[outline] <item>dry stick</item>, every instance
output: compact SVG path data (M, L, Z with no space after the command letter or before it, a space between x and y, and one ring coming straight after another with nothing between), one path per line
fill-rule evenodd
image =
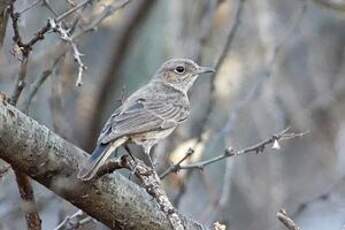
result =
M83 71L87 69L86 65L83 62L81 58L83 55L79 50L76 43L73 40L69 34L69 33L67 30L63 29L61 23L57 23L53 20L50 20L50 25L54 32L58 33L61 39L66 42L69 43L72 49L75 62L77 62L78 66L79 66L78 71L78 77L76 82L76 86L80 86L84 83L82 81Z
M55 19L56 22L60 22L61 21L65 18L72 14L86 5L90 3L95 0L84 0L84 1L80 3L74 7L70 9L64 13L57 17Z
M307 134L307 132L301 133L288 133L289 129L290 128L286 128L279 133L256 144L242 149L237 151L230 147L226 149L225 149L224 153L208 160L198 162L187 165L185 165L177 164L169 173L173 171L178 171L184 169L198 169L202 170L205 167L211 164L219 161L229 157L237 156L249 153L259 153L263 152L266 146L270 144L274 144L272 148L276 149L280 149L279 141L291 139L303 136Z
M182 163L191 156L194 152L195 151L191 148L190 147L184 157L182 157L180 161L179 161L175 164L172 165L165 171L160 175L160 179L163 179L172 172L177 172L181 166Z
M285 209L280 209L278 213L276 214L279 221L289 230L301 230L301 229L288 215Z
M29 6L18 12L20 15L30 10L39 4L42 0L36 0L29 5Z
M118 3L114 6L110 4L111 5L106 5L101 13L96 17L94 21L87 26L72 36L73 41L74 40L78 38L82 35L86 33L91 31L96 30L97 26L102 22L108 17L115 13L118 10L124 7L129 3L132 1L130 0L125 0L119 3Z

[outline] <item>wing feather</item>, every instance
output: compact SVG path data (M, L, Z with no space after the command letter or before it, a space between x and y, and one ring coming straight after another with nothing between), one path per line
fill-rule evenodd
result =
M97 142L100 143L105 144L113 140L125 135L140 133L149 131L170 128L165 125L168 123L170 127L175 126L180 122L186 119L189 114L189 103L185 103L185 101L181 100L181 95L175 95L177 97L168 99L161 95L154 97L152 96L147 98L139 97L125 102L123 106L116 110L114 114L109 118Z

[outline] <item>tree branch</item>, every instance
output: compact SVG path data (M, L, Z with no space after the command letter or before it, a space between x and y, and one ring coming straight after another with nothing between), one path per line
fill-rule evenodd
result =
M120 159L112 160L103 165L97 173L98 178L99 177L112 172L118 169L124 168L129 169L132 173L136 175L141 182L147 193L151 195L155 199L159 205L162 212L166 215L170 222L174 230L181 230L185 229L176 210L173 206L169 200L165 191L161 187L160 179L155 170L154 170L149 167L142 161L138 159L134 160L127 155L123 155Z
M280 222L289 230L301 230L301 229L288 215L286 211L287 210L282 209L281 208L277 214L277 217Z
M176 172L179 170L184 169L201 169L201 170L208 165L219 161L229 157L232 157L249 153L259 153L263 152L266 146L270 144L274 144L272 146L273 149L280 149L280 146L279 141L284 140L286 140L298 137L304 136L307 132L301 133L288 133L289 129L290 128L286 128L279 133L274 135L273 136L253 145L242 149L237 151L230 147L226 149L225 150L223 154L217 156L207 160L190 164L188 165L181 165L181 162L180 162L174 166L171 167L172 170L168 171L165 173Z
M85 161L88 155L77 147L69 143L32 119L25 115L9 104L4 94L0 94L0 158L11 164L17 169L31 177L55 193L113 229L171 229L170 223L167 217L160 211L160 207L152 199L142 188L120 175L116 173L110 176L105 176L94 182L84 182L77 179L78 166L81 162ZM207 229L206 227L194 221L180 215L181 220L186 229Z

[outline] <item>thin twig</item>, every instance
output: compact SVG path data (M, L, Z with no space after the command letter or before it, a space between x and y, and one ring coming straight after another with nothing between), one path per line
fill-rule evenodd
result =
M30 10L39 4L42 0L34 0L36 1L32 2L29 6L18 12L20 15L25 13L26 12Z
M107 18L112 15L118 10L124 7L129 3L132 1L130 0L125 0L118 3L117 1L115 6L110 4L105 6L104 7L103 11L88 25L82 28L82 29L72 36L73 41L74 40L86 33L91 31L96 30L97 26L101 23Z
M90 3L95 0L84 0L84 1L80 3L74 7L70 9L64 13L55 18L55 20L58 24L60 22L67 17L72 14L86 5Z
M15 87L12 94L10 101L11 101L11 104L16 105L21 94L25 86L25 79L27 74L28 60L28 56L25 56L20 65L20 68L17 80L16 81Z
M163 179L172 172L177 172L180 168L182 163L191 156L194 152L195 151L191 148L189 148L187 152L183 158L175 164L172 165L165 171L160 175L160 179Z
M78 48L76 44L73 40L69 34L69 32L62 27L61 23L56 23L56 21L54 20L50 20L50 25L54 32L58 33L61 39L66 42L70 44L72 48L74 60L78 65L78 75L76 83L76 86L80 86L83 84L82 79L83 73L87 68L85 64L83 62L81 58L82 55L83 57L83 54L79 52Z
M249 153L259 153L263 152L266 146L273 143L272 148L276 149L280 149L280 146L279 141L291 139L303 136L307 134L307 132L301 133L288 133L289 129L290 128L286 128L279 133L256 144L237 151L233 149L230 147L225 150L224 153L208 160L203 161L194 163L189 165L177 166L177 170L186 169L198 169L202 170L206 166L224 159L230 157L237 156Z
M67 216L54 230L73 230L81 228L84 225L92 221L93 221L93 219L81 210L79 210L71 216Z
M289 230L301 230L301 229L288 215L286 211L287 210L281 209L277 213L277 217L280 222Z

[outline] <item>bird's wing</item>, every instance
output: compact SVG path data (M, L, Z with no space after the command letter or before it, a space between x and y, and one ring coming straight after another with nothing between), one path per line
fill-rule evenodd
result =
M174 127L176 127L178 123L187 118L189 111L177 96L174 101L174 99L169 98L169 100L161 95L154 97L149 96L143 97L138 97L133 100L126 101L123 106L116 110L114 114L110 117L104 127L98 140L98 143L104 144L125 135L139 133L156 130L162 130Z

